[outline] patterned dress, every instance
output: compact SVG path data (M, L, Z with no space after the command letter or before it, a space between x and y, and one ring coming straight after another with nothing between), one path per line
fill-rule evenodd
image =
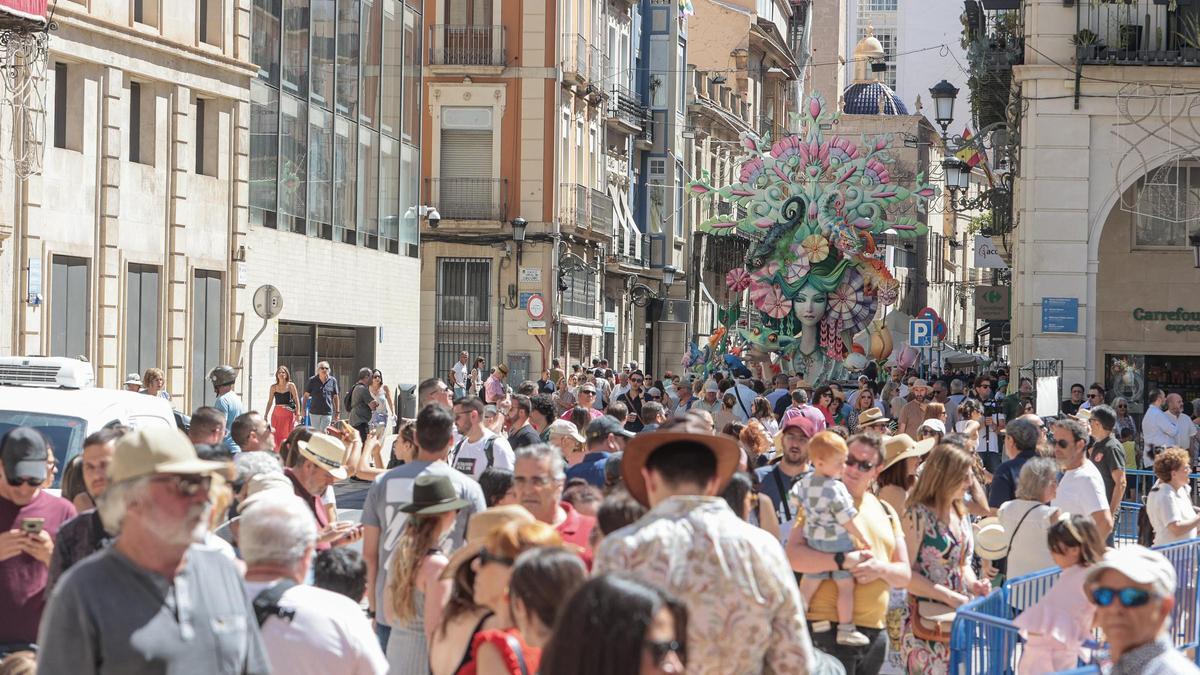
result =
M964 561L970 560L973 553L973 545L969 524L964 516L953 527L939 521L934 510L927 506L919 504L909 508L905 516L914 520L920 542L913 564L914 573L920 574L934 584L938 584L960 593L967 594L962 572ZM949 645L917 639L913 634L911 626L912 619L907 605L903 611L903 623L901 652L909 674L941 675L947 673L949 662Z

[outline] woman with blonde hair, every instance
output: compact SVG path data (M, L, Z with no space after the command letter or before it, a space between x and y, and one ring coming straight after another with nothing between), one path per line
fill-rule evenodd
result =
M165 375L164 371L158 368L149 368L145 370L142 380L144 389L143 393L170 401L170 394L165 391Z
M286 365L280 364L276 369L274 383L269 387L268 402L264 416L271 422L275 448L277 453L294 428L300 421L301 414L298 404L300 400L295 384L291 380L290 372Z
M917 480L909 494L903 519L904 533L913 572L908 588L909 600L904 613L903 641L901 651L908 672L947 673L949 658L948 630L942 635L931 634L928 623L920 614L921 609L944 618L947 613L967 602L970 596L987 594L991 584L977 578L972 569L973 540L964 497L973 479L974 454L956 445L942 443L931 451ZM935 626L943 626L943 622L935 621Z
M439 578L448 564L448 559L439 546L453 529L458 511L469 503L459 498L449 478L439 475L422 475L417 478L413 487L413 501L399 509L409 515L389 561L384 608L387 623L393 627L387 645L389 672L393 675L426 675L429 671L429 644L434 628L439 625L442 610L450 594L451 581Z

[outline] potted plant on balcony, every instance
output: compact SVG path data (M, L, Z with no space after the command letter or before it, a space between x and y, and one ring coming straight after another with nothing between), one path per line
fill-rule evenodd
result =
M1077 59L1084 60L1092 58L1103 58L1103 54L1107 47L1101 42L1099 37L1094 31L1084 28L1079 31L1070 37L1070 43L1077 48Z
M1186 63L1195 63L1200 60L1200 17L1194 14L1188 13L1179 16L1179 29L1176 33L1176 37L1180 44L1181 60Z

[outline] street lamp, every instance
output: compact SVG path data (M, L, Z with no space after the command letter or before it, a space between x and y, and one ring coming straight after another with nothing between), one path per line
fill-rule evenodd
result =
M525 233L527 225L527 221L523 218L518 216L511 221L511 225L513 229L513 240L518 243L521 243L525 241Z
M669 287L674 283L676 271L678 270L672 266L668 265L663 268L663 274L662 278L665 285Z
M942 130L944 136L949 126L953 121L954 106L960 90L946 80L942 80L929 90L935 105L935 120Z
M1200 232L1189 235L1189 242L1193 249L1194 255L1194 266L1200 270Z
M943 160L944 176L946 187L951 191L958 189L960 182L963 166L963 164L956 159L952 157Z

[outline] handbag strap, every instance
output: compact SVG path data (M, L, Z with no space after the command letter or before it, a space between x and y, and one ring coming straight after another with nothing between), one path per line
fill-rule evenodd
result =
M780 468L776 466L772 473L775 482L780 495L780 504L783 509L787 522L791 523L792 517L789 505L789 492L785 491L783 483L780 477Z
M1038 503L1033 506L1025 512L1014 528L1006 549L1006 554L1011 551L1011 547L1016 535L1026 518L1035 510L1043 504Z
M519 641L513 635L509 634L505 636L506 643L514 655L517 661L521 675L530 675L525 657Z

